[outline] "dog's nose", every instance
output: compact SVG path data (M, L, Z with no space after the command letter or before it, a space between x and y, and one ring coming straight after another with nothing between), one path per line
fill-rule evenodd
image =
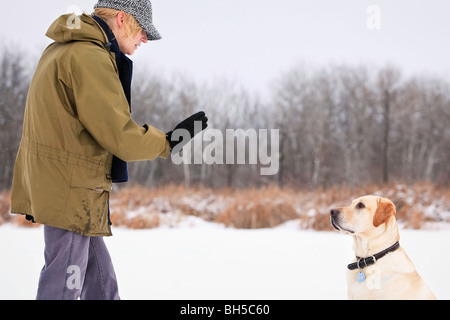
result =
M330 211L330 215L333 217L338 215L340 212L340 210L338 209L331 209Z

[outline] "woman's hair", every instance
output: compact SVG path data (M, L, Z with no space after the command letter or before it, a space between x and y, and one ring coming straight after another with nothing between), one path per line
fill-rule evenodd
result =
M124 26L128 36L133 37L137 35L142 29L141 25L138 22L132 15L125 12L124 19ZM109 24L109 21L113 18L114 18L118 15L120 11L118 10L107 8L95 8L94 10L94 14Z

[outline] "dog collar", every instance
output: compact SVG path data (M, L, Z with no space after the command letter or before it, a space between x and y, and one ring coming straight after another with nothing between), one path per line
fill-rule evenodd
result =
M357 262L349 264L347 267L350 270L361 269L370 265L375 264L376 261L385 256L385 255L398 249L400 246L399 242L396 242L395 244L388 248L374 255L369 257L363 258L356 256L357 260Z

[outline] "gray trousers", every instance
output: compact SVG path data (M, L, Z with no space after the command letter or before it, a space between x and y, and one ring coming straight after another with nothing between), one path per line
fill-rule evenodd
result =
M40 276L36 300L75 300L79 298L83 300L115 300L119 299L117 282L111 258L104 242L103 237L91 237L85 236L66 230L48 226L44 226L45 252L44 250L45 264L41 271Z

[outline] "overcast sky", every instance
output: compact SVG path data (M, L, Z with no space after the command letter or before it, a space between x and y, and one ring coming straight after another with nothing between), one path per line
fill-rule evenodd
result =
M267 88L269 81L295 65L316 67L328 66L332 63L345 63L351 65L368 64L382 67L387 63L398 66L406 75L419 73L436 74L450 80L450 0L229 0L152 0L155 25L163 37L162 40L143 45L132 58L135 62L135 69L145 67L156 72L181 73L202 82L221 77L235 80L252 89L263 90ZM2 0L4 11L0 33L0 41L18 46L37 57L51 41L44 36L49 25L60 15L66 12L69 7L76 6L88 13L92 12L96 0L32 0L10 1ZM379 20L376 11L367 9L372 5L379 9Z

